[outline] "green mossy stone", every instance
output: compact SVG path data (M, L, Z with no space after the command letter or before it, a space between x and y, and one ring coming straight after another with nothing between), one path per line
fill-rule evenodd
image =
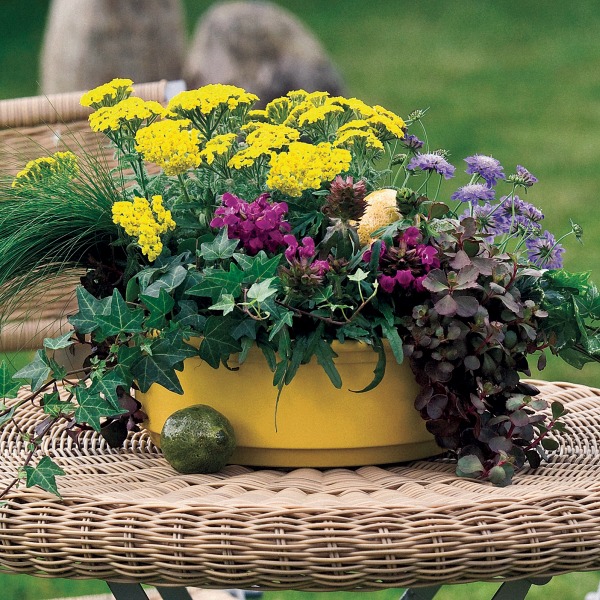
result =
M173 468L182 473L211 473L220 471L227 463L237 445L232 425L225 416L210 406L202 404L198 404L174 412L165 422L161 434L160 443L164 456Z

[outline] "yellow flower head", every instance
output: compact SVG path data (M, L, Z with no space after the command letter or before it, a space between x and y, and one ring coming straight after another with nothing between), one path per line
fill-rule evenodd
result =
M133 90L133 81L129 79L119 79L117 78L107 83L97 87L85 93L80 100L80 105L90 107L96 110L102 107L113 106L129 96Z
M226 155L230 152L237 137L235 133L230 133L226 134L218 135L206 142L205 149L200 152L200 156L210 165L214 162L216 156L221 156Z
M358 119L365 119L376 114L376 110L362 101L355 98L334 97L330 99L331 103L338 105L354 115Z
M401 216L397 207L396 190L392 189L380 189L369 194L365 199L367 205L364 213L359 222L357 231L361 245L365 245L371 241L373 233L377 230L390 224L398 220Z
M246 138L246 144L261 147L265 149L280 149L285 146L289 145L290 142L298 140L300 133L295 129L281 125L252 122L241 128L245 131L249 131Z
M189 118L191 117L190 113L199 112L204 115L209 115L218 108L225 109L232 111L239 107L249 108L252 104L258 100L257 96L247 92L243 89L232 85L216 84L209 84L198 89L181 92L171 99L168 105L168 109L181 116Z
M343 112L343 108L333 104L323 104L325 105L310 108L301 114L298 118L298 123L300 127L322 121L329 115L333 113L339 113Z
M112 106L108 106L100 108L89 116L89 122L92 130L98 132L103 132L118 131L125 127L134 133L140 127L143 121L152 122L164 114L164 109L158 102L152 101L145 101L137 97L129 97Z
M302 142L292 142L289 147L288 151L273 155L271 159L271 167L267 180L267 186L271 189L280 191L292 197L300 197L303 191L309 189L319 189L323 181L330 181L337 175L347 170L352 158L350 152L344 149L333 148L329 143L321 143L316 146Z
M70 180L76 177L79 172L78 160L75 154L69 151L64 152L56 152L52 156L39 158L28 162L23 170L18 173L12 183L12 187L17 188L21 188L45 181L63 179Z
M175 223L172 218L170 211L164 208L162 202L162 196L157 195L152 197L152 203L145 198L136 197L132 201L121 201L113 203L112 212L112 218L114 223L122 227L127 235L135 238L143 254L147 256L149 261L153 262L162 253L163 245L160 235L175 228Z
M253 145L243 148L234 154L228 162L228 167L238 170L245 168L252 167L259 158L272 155L272 151L267 148L257 145Z
M338 131L338 135L347 130L370 130L371 126L366 120L362 119L354 119L350 121L339 127Z
M384 151L384 147L382 143L371 130L366 131L359 129L346 129L339 134L333 146L350 148L356 145L360 145L369 150Z
M382 134L386 135L388 139L393 138L403 138L406 127L406 124L403 119L394 113L380 106L376 105L373 107L377 114L371 116L368 120L374 128L378 129Z
M179 175L191 168L198 167L201 162L200 146L201 140L200 133L195 129L190 129L189 120L165 120L152 123L146 127L139 130L136 135L136 150L143 156L145 160L159 165L167 175Z

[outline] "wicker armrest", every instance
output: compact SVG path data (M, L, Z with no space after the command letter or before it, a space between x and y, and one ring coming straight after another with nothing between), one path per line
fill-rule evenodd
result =
M88 116L91 110L80 105L81 92L68 93L0 101L0 162L2 174L15 174L30 160L62 150L68 149L76 154L101 157L110 167L115 166L113 149L108 145L104 136L91 131L88 124ZM69 282L57 282L53 289L41 296L32 292L30 300L12 315L0 332L0 351L26 350L39 348L44 337L51 337L66 331L66 315L74 313L74 290L79 278L74 275ZM134 85L134 94L148 100L154 100L164 104L176 93L186 88L183 81L164 81Z

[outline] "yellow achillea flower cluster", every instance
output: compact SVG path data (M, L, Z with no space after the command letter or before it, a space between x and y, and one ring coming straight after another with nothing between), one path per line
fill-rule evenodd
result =
M169 210L165 209L162 203L162 196L154 195L151 204L146 198L136 197L131 201L123 201L115 202L112 208L112 218L114 223L122 227L129 236L135 238L143 254L147 256L149 261L153 262L162 253L163 246L160 235L174 229L176 225Z
M310 108L301 114L298 118L298 123L300 127L318 122L324 120L330 113L339 113L343 112L343 108L333 104L325 104L323 105Z
M260 156L270 156L275 151L288 146L299 138L300 132L292 128L282 125L268 123L254 122L250 122L241 129L251 132L247 134L246 141L247 147L240 150L229 161L228 166L237 170L247 167L251 167Z
M133 90L133 81L129 79L122 79L116 78L109 82L93 89L85 93L80 100L81 105L97 109L101 107L113 106L130 95Z
M39 158L28 162L22 171L18 172L12 183L12 187L16 188L28 186L46 180L61 178L72 179L78 175L79 171L78 160L75 154L69 151L63 152L55 152L52 156Z
M189 128L191 123L187 120L165 120L152 123L146 127L139 130L136 134L136 149L146 160L159 165L167 175L177 175L185 173L188 169L198 167L201 162L200 146L201 136L198 130Z
M216 84L209 84L196 90L182 91L171 99L168 105L168 110L182 116L188 117L190 112L198 110L205 115L209 114L219 107L232 111L241 106L249 106L259 99L253 94L247 92L243 89L232 85Z
M315 145L302 142L292 142L289 147L288 151L273 155L271 159L271 168L266 181L268 188L278 190L292 197L300 197L303 191L309 189L319 189L323 181L330 181L337 175L347 170L353 158L348 150L336 148L325 142Z
M237 137L236 133L220 134L216 136L207 142L204 149L200 152L200 156L205 160L208 165L211 165L214 161L216 156L222 156L227 154L231 149Z
M362 144L366 148L370 150L384 151L384 147L382 143L371 130L354 129L350 128L338 133L338 136L333 146L340 147L344 147L348 148Z
M358 224L357 232L361 245L365 245L370 242L375 231L396 221L401 217L397 207L396 190L392 189L381 189L373 192L365 198L367 205L365 211Z
M96 132L105 132L118 131L126 126L133 130L137 130L143 121L151 123L164 114L165 110L158 102L152 101L145 101L137 97L129 97L112 106L101 107L89 116L89 121L91 129Z

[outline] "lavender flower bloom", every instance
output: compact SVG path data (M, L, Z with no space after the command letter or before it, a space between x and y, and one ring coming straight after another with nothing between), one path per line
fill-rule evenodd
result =
M498 160L490 156L476 154L464 159L467 164L466 174L479 174L485 181L488 187L492 187L496 184L498 179L505 179L505 175L502 167Z
M516 170L516 174L510 175L506 180L510 182L522 186L526 188L531 186L538 182L538 179L532 174L524 167L520 165L517 165Z
M414 135L410 134L406 134L402 141L403 145L407 148L413 150L417 150L423 147L424 142L418 138Z
M527 247L529 260L538 267L550 269L557 269L562 268L563 263L562 256L564 249L561 245L557 243L553 235L549 231L545 231L542 235L537 238L529 238L524 241Z
M461 215L460 220L470 217L474 218L477 224L477 229L487 242L492 243L497 235L507 232L510 226L510 223L502 209L497 209L497 206L492 206L489 202L483 205L474 207L471 216L471 211L467 210Z
M495 198L495 190L494 190L486 185L478 183L464 185L456 191L451 197L451 199L463 202L469 202L475 206L479 200L490 201Z
M452 178L456 169L439 154L433 153L428 153L422 154L420 153L413 157L407 167L407 170L411 170L420 169L424 171L434 171L448 179Z

